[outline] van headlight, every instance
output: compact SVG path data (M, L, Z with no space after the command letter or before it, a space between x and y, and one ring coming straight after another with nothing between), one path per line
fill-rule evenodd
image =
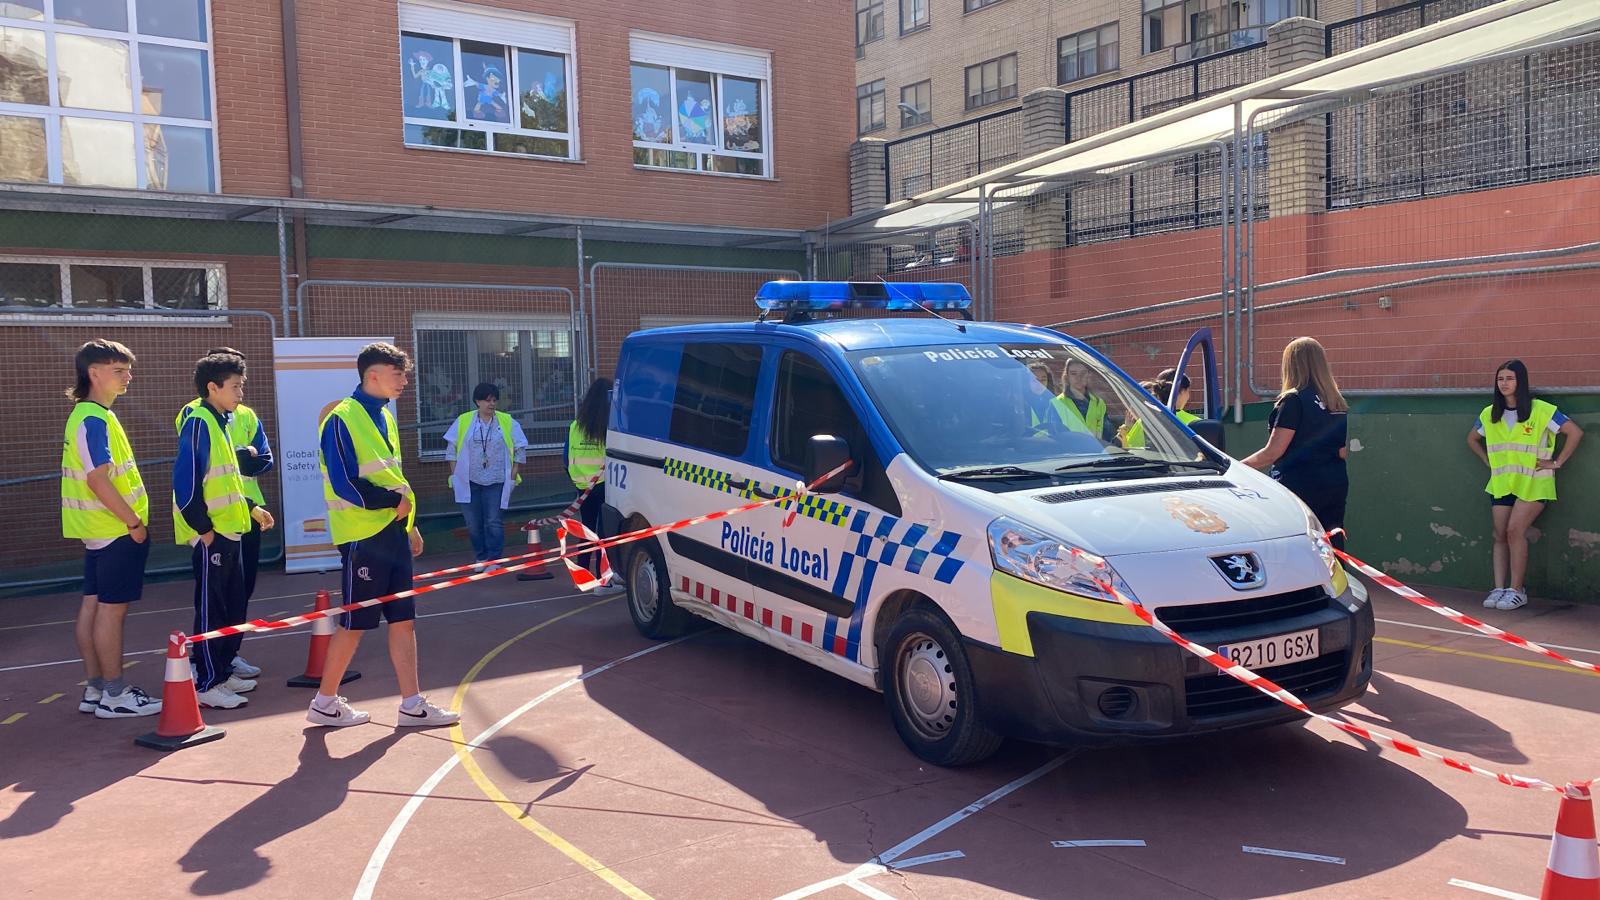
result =
M1349 585L1347 575L1326 535L1326 530L1317 517L1308 508L1303 506L1306 515L1308 536L1317 552L1328 569L1332 590L1336 597L1343 596Z
M1027 581L1075 595L1114 603L1118 600L1100 586L1102 582L1110 583L1124 598L1137 602L1131 590L1110 565L1102 558L1008 518L999 518L990 524L987 531L990 550L995 568Z

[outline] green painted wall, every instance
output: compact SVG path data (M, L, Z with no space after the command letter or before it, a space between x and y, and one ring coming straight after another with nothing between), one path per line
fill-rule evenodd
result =
M0 247L39 249L53 253L121 251L160 254L276 255L278 249L276 224L272 223L234 222L170 217L145 217L57 213L30 211L0 211Z
M1466 445L1466 434L1489 399L1485 396L1351 397L1349 472L1351 487L1346 523L1351 554L1404 581L1486 590L1492 587L1492 524L1486 492L1487 470ZM1531 595L1566 601L1600 602L1600 396L1548 395L1548 399L1579 423L1589 437L1558 476L1559 501L1551 504L1535 523L1536 539L1531 541L1527 583ZM1228 449L1240 459L1265 443L1270 402L1248 405L1243 425L1228 427Z

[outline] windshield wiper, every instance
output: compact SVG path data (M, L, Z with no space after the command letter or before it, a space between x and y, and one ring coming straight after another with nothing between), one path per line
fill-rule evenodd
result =
M940 480L952 480L986 478L1008 479L1041 477L1048 478L1051 473L1009 465L999 465L958 469L942 473L937 476Z
M1215 472L1223 471L1216 463L1201 461L1176 461L1156 460L1130 455L1106 457L1066 464L1057 468L1056 472L1090 469L1119 469L1124 470L1147 469L1200 468Z

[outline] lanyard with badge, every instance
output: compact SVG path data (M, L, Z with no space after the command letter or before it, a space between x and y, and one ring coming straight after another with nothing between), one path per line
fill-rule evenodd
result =
M491 433L489 428L494 422L485 422L480 418L475 418L473 425L476 438L480 448L480 467L487 473L490 464L489 451Z

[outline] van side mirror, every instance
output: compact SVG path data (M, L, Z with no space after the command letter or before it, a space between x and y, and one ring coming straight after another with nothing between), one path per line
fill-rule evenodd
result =
M1217 449L1226 453L1224 428L1222 423L1218 420L1204 419L1189 423L1189 428Z
M819 479L851 460L850 447L844 439L833 435L814 435L809 439L806 454L806 482L817 493L836 493L842 489L849 475L857 467L851 467L818 484Z

